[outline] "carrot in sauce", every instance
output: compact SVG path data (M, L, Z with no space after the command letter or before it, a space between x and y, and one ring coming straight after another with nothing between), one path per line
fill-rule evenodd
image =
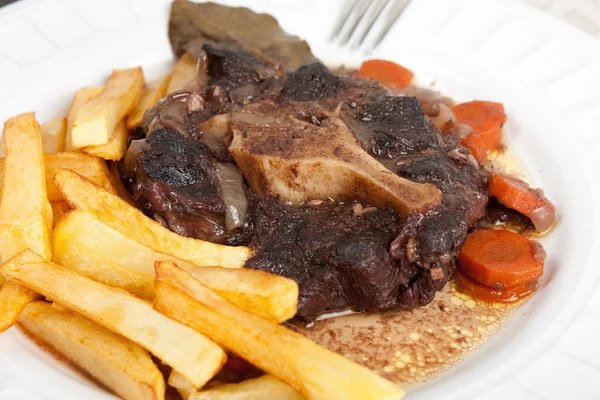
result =
M507 303L516 301L532 293L537 284L537 281L528 282L511 288L501 289L492 288L481 284L469 278L458 269L456 272L456 280L460 291L474 298L487 302L502 302Z
M531 188L524 182L516 178L496 173L492 175L489 184L489 188L490 194L507 207L513 209L530 218L538 231L542 231L552 226L555 219L555 208L551 202L546 199L541 190Z
M471 279L483 285L496 289L504 289L519 286L542 277L546 253L540 243L530 240L517 233L503 230L479 230L468 235L459 255L459 267L462 272Z
M452 110L456 118L456 123L469 125L474 130L462 139L462 143L465 147L469 148L479 163L485 160L489 152L497 148L501 142L501 128L506 121L506 117L502 103L475 100L470 102L463 103L453 106Z
M377 80L383 84L393 89L401 89L410 85L414 76L411 71L391 61L376 59L364 61L359 69L359 76L365 78L369 78Z

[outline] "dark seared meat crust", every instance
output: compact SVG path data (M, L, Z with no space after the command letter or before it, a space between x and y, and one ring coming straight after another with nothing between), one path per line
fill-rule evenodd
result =
M484 188L484 174L455 137L443 137L428 121L416 98L392 96L389 91L376 82L345 75L335 75L320 63L309 64L283 74L281 69L244 51L205 45L201 57L202 87L185 94L188 108L190 96L201 96L203 107L181 114L182 105L176 103L177 116L166 121L175 128L154 130L147 124L149 147L142 152L136 164L133 187L137 203L146 213L180 234L223 243L248 245L256 251L246 266L295 279L301 288L297 317L309 321L321 313L346 308L369 311L393 309L409 310L427 304L453 276L457 255L467 233L484 216L488 200ZM312 125L315 130L331 116L342 119L368 153L394 173L412 181L433 184L443 193L443 201L437 208L403 218L391 209L371 209L364 213L359 210L368 204L326 202L319 205L295 207L249 192L248 222L234 233L224 228L224 205L215 176L214 163L228 161L226 146L216 150L213 142L215 126L220 126L220 140L231 140L222 123L207 123L215 115L233 113L266 130L276 129L280 121L299 120L298 126ZM168 99L151 111L150 116L161 116L161 109L170 105Z
M181 235L222 243L227 240L227 233L224 228L225 204L219 195L219 187L210 153L201 142L187 138L173 130L159 129L152 132L147 139L149 146L141 155L137 161L136 182L133 188L135 201L147 214Z

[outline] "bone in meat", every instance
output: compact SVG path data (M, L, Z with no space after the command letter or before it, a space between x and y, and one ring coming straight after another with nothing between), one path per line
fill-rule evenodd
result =
M229 149L250 186L255 192L279 196L281 200L299 204L306 199L326 199L330 197L337 201L356 200L379 207L392 207L405 216L415 212L423 212L438 205L441 201L441 192L433 185L413 182L400 177L390 171L363 150L353 134L338 117L328 117L316 125L298 120L290 116L274 119L254 112L250 114L239 112L233 114L231 126L234 138Z

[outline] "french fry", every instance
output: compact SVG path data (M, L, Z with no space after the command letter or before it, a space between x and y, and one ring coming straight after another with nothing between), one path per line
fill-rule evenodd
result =
M155 87L147 87L135 109L128 115L126 123L127 129L132 130L142 124L144 115L147 110L155 106L161 98L166 97L168 86L171 79L171 73L161 80L161 82Z
M50 238L52 226L52 209L47 197L44 159L39 125L32 112L18 116L7 121L4 126L4 143L6 154L3 170L4 177L0 205L0 258L3 262L24 249L29 248L46 258L51 258ZM25 306L36 297L35 293L12 282L5 282L0 289L0 333L12 326Z
M257 399L266 400L303 400L305 397L280 380L271 375L264 375L262 377L251 379L235 384L227 384L215 387L208 390L204 390L190 395L186 400L253 400ZM168 382L171 383L171 377Z
M53 232L53 242L56 246L53 250L53 261L67 268L91 279L109 286L123 289L140 298L151 300L154 295L153 277L148 275L146 269L138 267L143 261L137 258L161 254L158 259L170 259L170 256L155 252L122 235L117 231L100 222L94 215L86 211L73 210L58 223ZM152 259L152 265L157 259Z
M38 298L36 293L10 281L6 281L0 289L0 309L2 313L0 316L0 332L3 332L15 324L23 309L30 303Z
M40 126L40 132L42 137L43 153L55 153L64 151L65 142L67 127L67 118L58 118L58 119L48 122Z
M57 190L52 183L52 178L55 171L59 168L64 168L72 170L83 176L111 193L116 193L108 176L109 172L104 161L97 157L85 154L72 152L60 152L62 153L48 154L44 154L45 172L46 188L48 200L51 202L64 201L63 197ZM0 159L0 188L3 185L4 175L2 171L5 162L4 159Z
M226 268L242 268L251 254L251 250L246 247L237 247L225 246L181 236L165 228L117 196L100 188L76 173L68 170L60 169L55 172L53 180L54 185L61 193L72 208L89 211L104 223L128 237L159 252L166 253L201 266L220 266Z
M121 120L116 125L107 143L102 145L84 147L81 151L108 160L118 161L124 156L127 149L127 140L129 135L125 125L125 121Z
M122 288L141 298L152 299L154 295L154 262L161 260L172 260L205 285L240 308L276 322L283 322L295 316L298 296L298 286L295 281L282 277L255 270L201 267L168 254L157 252L123 235L102 222L89 211L74 210L62 219L53 231L53 256L56 263L109 286Z
M197 387L201 387L217 373L226 361L226 355L221 348L201 334L166 317L153 309L151 305L122 290L106 286L53 263L46 261L29 250L25 250L0 266L0 273L8 279L39 293L54 301L127 338L140 345L190 380Z
M188 82L196 78L197 74L197 59L188 53L185 53L176 64L171 74L171 78L166 91L166 95L172 92L183 89Z
M188 400L190 396L191 396L197 392L197 390L192 383L188 380L181 374L174 370L170 373L168 380L168 385L176 389L182 398L184 400Z
M53 201L49 204L51 204L53 215L53 229L56 225L64 216L67 213L71 210L68 204L64 201Z
M75 94L67 115L67 132L65 138L65 151L73 151L75 150L72 145L72 130L76 115L79 110L82 107L93 99L97 97L103 92L105 88L104 86L92 87L83 88L76 92Z
M238 308L209 289L170 261L164 261L156 263L156 274L154 308L172 318L201 332L225 348L237 354L264 371L277 377L305 396L309 399L398 399L403 397L403 392L399 387L367 369L311 341L300 334Z
M162 400L165 396L165 384L163 376L152 360L148 352L138 345L123 337L110 331L74 312L65 309L61 310L44 301L29 304L19 318L19 324L35 339L47 344L74 364L85 371L125 400Z
M114 70L107 82L106 87L99 95L83 105L75 114L71 130L71 143L73 148L81 148L89 146L97 146L107 144L118 123L136 106L142 93L144 82L143 73L141 67L128 69Z

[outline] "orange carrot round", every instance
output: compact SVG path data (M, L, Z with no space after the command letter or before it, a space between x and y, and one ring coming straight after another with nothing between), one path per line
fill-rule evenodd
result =
M489 188L490 194L507 207L517 211L531 219L537 230L542 231L552 226L555 219L555 208L552 203L545 198L542 191L538 189L532 189L524 182L516 178L497 173L492 175L489 184Z
M487 302L501 302L508 303L516 301L532 293L537 284L537 281L528 282L518 286L504 289L498 289L489 287L481 284L471 279L459 270L456 270L456 279L460 291L474 298Z
M363 62L359 71L359 76L365 78L369 78L377 80L383 84L393 89L401 89L410 85L414 76L411 71L391 61L376 59Z
M479 230L468 235L459 255L459 267L462 272L473 280L483 285L497 289L504 289L521 285L536 279L542 276L546 254L542 246L538 242L532 241L519 234L503 230Z
M474 157L480 162L486 159L489 152L497 148L501 142L501 128L506 121L506 117L502 103L475 100L470 102L462 103L451 108L456 118L456 123L469 125L473 131L462 139L462 144L466 147L470 149Z

